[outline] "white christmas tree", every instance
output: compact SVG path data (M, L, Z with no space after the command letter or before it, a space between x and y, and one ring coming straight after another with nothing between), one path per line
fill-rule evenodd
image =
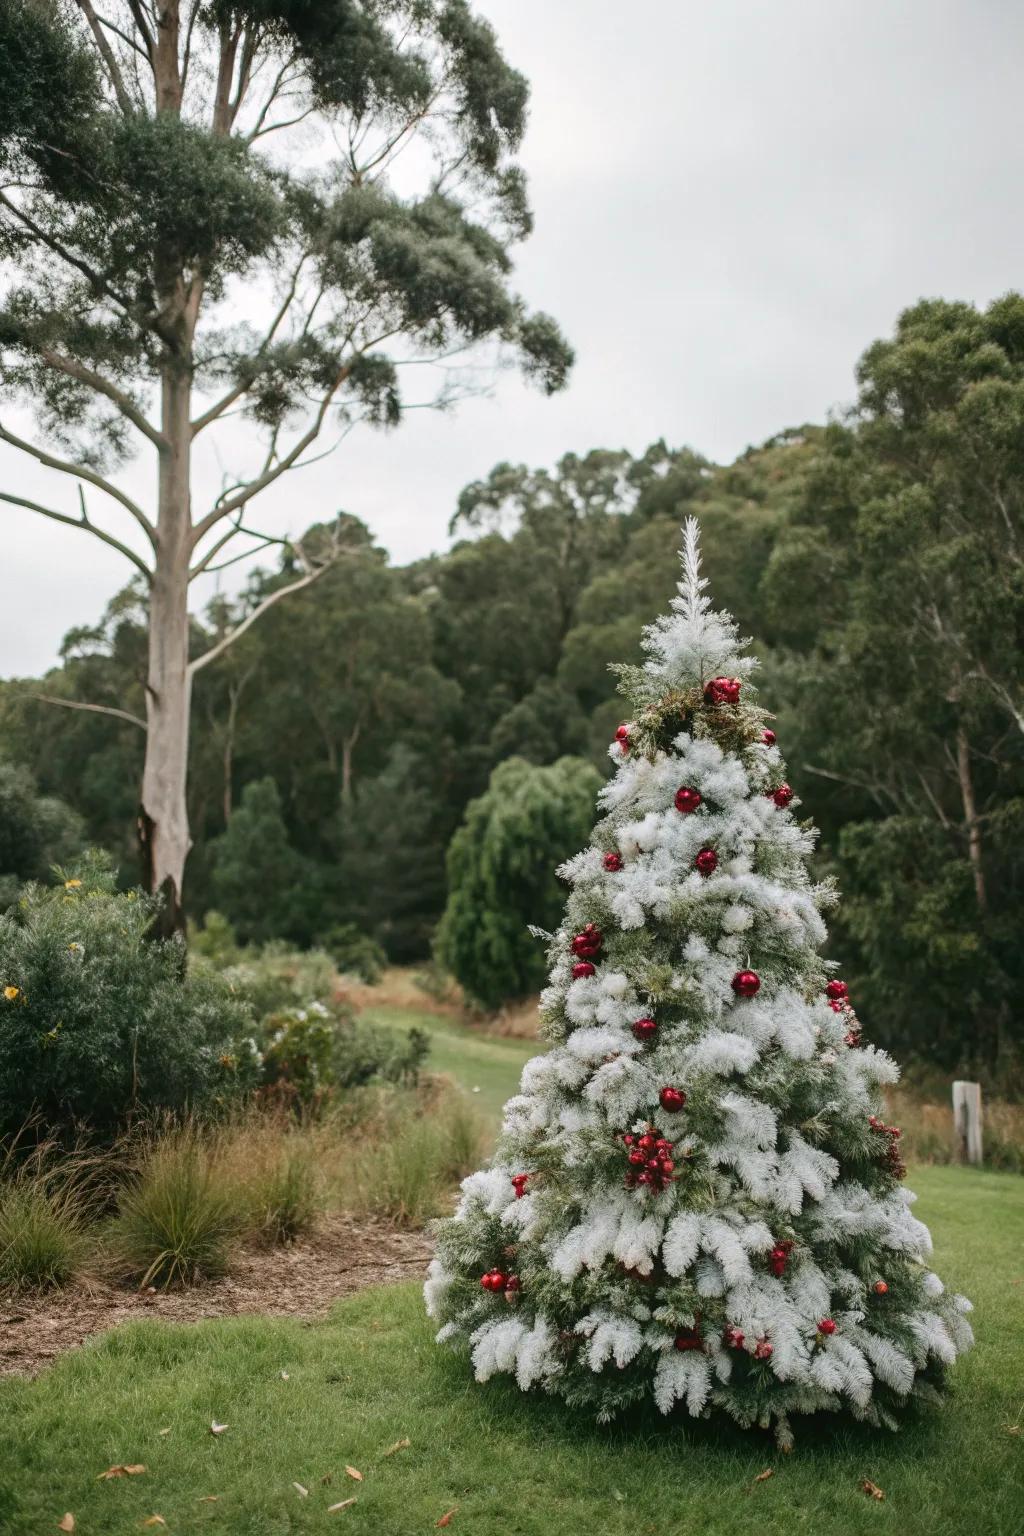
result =
M909 1399L934 1397L950 1364L972 1341L965 1298L950 1296L927 1266L930 1233L911 1213L896 1128L884 1124L881 1088L899 1075L889 1056L865 1043L845 986L819 952L827 934L820 913L835 893L807 876L814 829L796 819L780 753L748 680L753 668L729 614L712 612L700 571L697 523L684 525L683 576L671 612L644 632L645 666L618 669L634 715L611 744L616 766L590 846L561 868L572 888L562 926L550 939L551 972L540 1010L551 1049L527 1063L490 1167L465 1179L456 1215L441 1223L425 1298L442 1340L468 1347L478 1380L509 1371L524 1390L539 1387L605 1417L650 1395L666 1414L678 1401L694 1417L721 1410L743 1425L772 1426L781 1445L791 1444L790 1415L847 1408L860 1419L892 1426Z

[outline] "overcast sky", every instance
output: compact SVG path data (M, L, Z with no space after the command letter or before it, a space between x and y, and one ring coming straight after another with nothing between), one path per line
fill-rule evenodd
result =
M596 445L638 450L660 436L723 461L786 426L819 419L853 398L855 359L906 305L926 294L984 302L1024 282L1024 138L1019 90L1024 54L1024 8L1012 0L634 0L480 0L510 58L532 81L532 111L524 155L536 216L536 233L519 254L518 284L532 306L556 314L579 353L570 389L549 401L505 375L490 398L469 400L451 417L418 411L393 435L354 434L332 458L287 478L259 503L263 526L292 533L342 507L362 517L399 563L443 547L458 489L503 459L538 465ZM31 674L51 664L66 628L93 620L131 571L121 558L82 535L0 503L0 675ZM0 477L6 489L74 511L74 486L4 449ZM126 473L125 483L152 505L151 465L144 459Z

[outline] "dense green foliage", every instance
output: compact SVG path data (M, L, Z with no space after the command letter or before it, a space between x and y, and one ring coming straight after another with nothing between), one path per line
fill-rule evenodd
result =
M198 1106L232 1096L255 1082L257 1054L246 1040L254 1026L253 1012L225 981L208 971L186 971L181 943L146 941L157 903L138 892L115 893L112 878L101 866L88 862L56 887L27 886L15 909L0 919L0 1132L13 1132L35 1111L50 1127L66 1130L81 1121L100 1131L113 1131L135 1112Z
M0 761L0 910L15 902L22 881L43 879L53 865L70 861L82 849L83 831L81 818L60 800L39 795L31 775L22 767Z
M246 787L272 777L301 889L245 886L244 861L226 864L239 924L260 920L258 901L285 905L283 929L305 944L351 922L402 961L424 956L445 901L445 852L471 801L484 793L493 770L511 755L545 766L570 753L602 765L620 710L608 662L637 660L636 637L672 595L681 517L698 514L712 594L754 639L763 663L761 702L778 713L779 738L801 797L823 833L820 871L837 875L844 899L831 941L874 1039L937 1065L1019 1080L1021 952L1024 747L1021 657L1024 652L1024 299L1011 294L982 313L968 305L923 302L902 316L892 337L869 348L860 367L860 400L844 421L785 432L724 467L659 442L639 456L605 450L567 456L550 472L503 464L460 497L450 552L396 570L358 529L345 565L273 610L197 679L190 810L196 844L189 870L192 911L212 907L222 836ZM12 682L0 691L6 750L85 817L89 835L126 858L133 832L139 732L98 715L49 709ZM62 666L46 682L47 691L141 710L142 601L126 593L94 630L69 636ZM218 604L195 629L197 651L288 575L287 560L238 601Z
M589 831L601 778L591 765L567 756L544 768L513 756L494 769L486 794L471 802L448 850L449 899L438 931L438 957L472 997L491 1009L541 986L546 970L543 945L528 931L531 924L542 928L558 923L564 899L555 874L557 865L574 853Z
M50 1531L67 1509L82 1531L129 1531L159 1511L171 1531L201 1529L213 1536L319 1532L346 1521L372 1532L431 1531L452 1508L451 1528L485 1535L548 1536L554 1526L566 1536L631 1536L697 1530L704 1536L788 1536L797 1531L823 1536L958 1536L972 1524L986 1536L1018 1536L1022 1515L1019 1426L1024 1340L1012 1325L1024 1214L1024 1188L1017 1179L961 1169L914 1169L921 1214L936 1235L936 1263L977 1301L978 1345L959 1370L951 1403L890 1437L858 1428L808 1428L793 1456L727 1433L662 1421L597 1428L567 1421L563 1405L543 1397L523 1399L513 1384L496 1380L467 1391L461 1363L433 1346L416 1285L376 1289L342 1302L325 1322L241 1317L180 1327L148 1320L124 1326L63 1358L36 1381L15 1378L0 1384L0 1438L6 1450L0 1521L13 1531ZM96 1478L111 1463L144 1463L145 1475L109 1481ZM883 1490L884 1503L866 1496L864 1478ZM208 1427L212 1415L230 1428L215 1438ZM332 1516L326 1510L352 1496L358 1503ZM363 1472L361 1484L345 1478L346 1463Z

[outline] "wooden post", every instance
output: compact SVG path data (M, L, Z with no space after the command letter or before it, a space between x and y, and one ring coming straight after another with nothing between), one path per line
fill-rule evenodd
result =
M959 1144L961 1160L976 1165L981 1165L983 1160L981 1088L977 1082L955 1081L952 1086L952 1097L955 1128Z

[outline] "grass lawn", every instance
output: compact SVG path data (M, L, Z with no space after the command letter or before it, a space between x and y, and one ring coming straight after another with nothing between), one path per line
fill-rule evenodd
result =
M44 1536L70 1510L80 1536L136 1532L158 1514L169 1532L260 1536L341 1529L393 1536L432 1531L450 1509L454 1536L735 1536L760 1532L836 1536L883 1532L909 1536L1020 1536L1024 1528L1024 1434L1010 1433L1024 1418L1024 1179L950 1168L916 1168L910 1178L935 1237L937 1269L975 1300L978 1347L956 1368L954 1391L944 1408L894 1435L823 1422L800 1429L795 1453L780 1457L767 1440L672 1419L608 1428L573 1421L556 1401L524 1396L503 1381L476 1387L459 1359L433 1346L416 1285L376 1290L340 1304L324 1324L241 1319L188 1326L134 1323L67 1356L37 1381L9 1380L0 1385L0 1530L13 1536ZM145 1464L142 1474L99 1482L97 1475L115 1463ZM866 1477L886 1492L878 1503L860 1489ZM357 1503L331 1515L328 1506L355 1495ZM230 1426L216 1438L208 1429L213 1419ZM346 1476L346 1464L363 1472L361 1483ZM384 1453L406 1437L410 1447Z
M406 1030L414 1025L430 1034L431 1048L427 1064L428 1070L449 1075L474 1094L475 1101L488 1122L497 1126L503 1104L517 1089L521 1070L526 1061L546 1048L543 1042L496 1036L463 1024L451 1016L422 1013L403 1008L377 1007L362 1011L361 1019L383 1027Z

